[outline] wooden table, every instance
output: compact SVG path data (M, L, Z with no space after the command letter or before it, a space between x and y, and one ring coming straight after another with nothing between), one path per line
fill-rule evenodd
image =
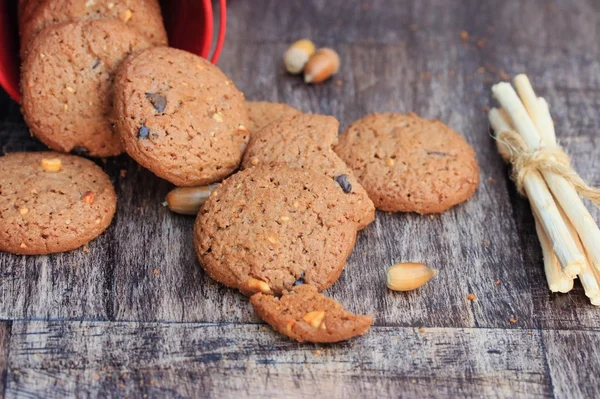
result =
M254 316L247 298L208 279L198 264L192 246L192 218L173 214L160 204L171 187L123 155L101 163L114 181L119 200L118 212L110 228L84 250L38 258L0 254L0 389L8 397L236 397L281 396L374 397L378 396L433 397L600 397L600 309L591 306L578 283L572 293L553 295L547 289L535 230L527 201L517 195L489 132L485 109L491 105L490 85L520 72L528 72L540 94L550 102L561 142L573 156L575 167L590 184L600 185L600 3L596 0L502 0L337 1L230 0L227 43L219 65L251 99L287 102L306 111L335 115L343 126L371 111L416 112L425 117L440 119L464 135L475 148L482 171L480 187L472 200L436 217L379 213L375 222L361 233L341 279L326 293L354 311L375 314L375 324L367 335L345 343L330 345L297 344L273 332ZM281 56L289 43L303 36L338 50L343 63L339 74L325 85L309 86L283 72ZM397 261L420 261L441 269L436 279L413 293L394 293L385 288L384 269ZM17 106L0 93L0 152L43 149L28 133ZM466 299L471 292L478 296L474 303ZM600 211L593 209L594 218L600 222Z

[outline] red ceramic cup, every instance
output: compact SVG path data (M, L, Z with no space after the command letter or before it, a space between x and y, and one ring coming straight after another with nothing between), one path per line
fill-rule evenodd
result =
M182 49L199 55L205 58L209 57L213 36L213 28L214 24L212 0L161 0L161 6L170 46ZM20 60L19 55L19 41L17 21L17 0L0 0L0 84L15 101L20 102L19 77ZM216 46L211 59L213 63L217 62L224 41L226 22L226 0L219 0L220 6L220 19L218 36Z

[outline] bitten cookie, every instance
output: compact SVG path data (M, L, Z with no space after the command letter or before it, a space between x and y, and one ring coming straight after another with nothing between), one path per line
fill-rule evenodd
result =
M203 185L218 181L237 170L248 139L248 119L243 95L219 69L203 58L175 48L157 47L145 51L125 62L120 69L115 82L115 110L116 124L128 154L139 163L159 176L179 186Z
M353 123L341 137L335 150L348 166L353 169L358 179L366 190L378 209L386 211L416 212L422 214L440 213L459 203L469 199L475 191L479 181L479 170L474 151L462 137L440 121L422 119L413 113L406 115L390 113L369 115Z
M372 318L364 315L358 315L345 311L340 303L319 293L315 287L303 284L286 291L280 298L267 294L257 293L251 297L252 306L259 317L280 333L300 342L306 341L318 343L338 342L362 335L367 331L372 323Z
M337 143L339 122L331 116L298 113L275 121L262 129L253 133L243 158L242 167L247 168L258 165L275 165L284 164L292 168L299 168L310 169L324 174L335 180L340 184L347 196L347 200L352 204L355 210L355 218L361 229L373 221L375 217L375 207L364 189L358 182L350 168L333 152L332 147Z
M68 251L80 247L99 235L109 226L116 208L116 199L114 190L108 176L94 163L83 158L51 152L10 153L0 158L0 236L0 250L17 254L34 255Z
M301 111L284 103L278 103L258 101L247 101L246 104L249 120L249 129L251 133L257 132L269 124L279 119L295 115L301 114Z
M52 0L38 2L37 6L24 7L23 10L20 30L21 34L21 51L22 59L26 58L30 41L45 28L51 26L62 23L101 19L115 19L120 21L139 32L152 44L162 46L167 44L167 35L163 23L160 6L157 0L96 0L92 1L80 0ZM31 4L37 2L35 0L31 0Z
M238 289L248 295L258 292L270 292L279 293L290 288L299 280L316 287L320 290L327 288L338 279L355 242L357 225L350 217L354 211L347 200L347 196L333 179L311 171L278 166L253 168L239 172L224 181L210 196L200 211L195 224L194 241L200 263L211 277L227 286Z
M23 93L22 108L25 119L33 134L51 149L64 152L76 151L77 153L100 157L116 155L122 152L122 145L118 135L113 130L109 118L112 111L112 83L116 68L127 55L152 45L140 33L116 20L99 20L57 25L46 29L32 41L30 54L23 64L21 84Z

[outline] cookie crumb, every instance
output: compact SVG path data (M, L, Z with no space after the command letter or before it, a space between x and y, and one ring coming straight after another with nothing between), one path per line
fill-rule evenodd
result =
M472 302L476 300L477 300L477 296L475 294L471 293L470 292L467 296L467 299Z
M316 348L313 352L314 356L319 356L321 355L321 351L317 349Z
M119 173L120 175L120 177L125 178L127 175L127 170L125 169L121 169Z
M339 80L336 80L335 85L338 87L342 87L343 85L343 81L341 79L337 79Z
M510 80L510 75L503 71L500 71L499 73L499 77L503 80L508 81Z
M513 317L509 318L509 323L511 324L515 324L517 323L517 319L516 317Z
M469 33L466 31L464 30L460 32L460 36L462 40L466 40L465 41L469 39Z
M425 334L425 329L421 327L421 328L418 329L418 332L423 334L424 332Z
M155 268L153 271L153 273L156 277L157 274L158 276L160 272L159 269Z
M501 284L501 280L497 280L493 283L497 286L499 286Z
M89 247L87 246L83 246L82 249L83 252L87 254L88 252L89 254Z
M487 248L487 246L488 248L490 243L488 239L483 239L482 242L483 246Z
M479 66L481 67L478 67L476 71L478 72L476 73L483 74L487 71L486 70L483 66Z

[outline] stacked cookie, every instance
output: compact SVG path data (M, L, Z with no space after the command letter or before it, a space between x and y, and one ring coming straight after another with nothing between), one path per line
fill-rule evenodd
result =
M121 154L123 150L121 142L111 123L113 82L116 71L122 61L128 56L155 45L166 45L167 39L158 0L128 0L117 2L102 0L87 1L81 0L25 0L20 3L20 24L22 67L21 85L23 114L32 134L53 150L101 157Z
M167 39L158 2L154 0L125 0L118 2L99 0L19 0L19 22L21 41L22 73L21 80L23 113L33 135L55 151L94 156L107 156L121 154L123 146L112 124L113 82L116 70L125 58L153 45L166 45ZM103 232L111 222L116 206L116 197L108 176L92 162L75 156L49 152L11 154L0 158L0 174L5 176L0 184L0 250L21 254L44 254L71 250L85 244Z

